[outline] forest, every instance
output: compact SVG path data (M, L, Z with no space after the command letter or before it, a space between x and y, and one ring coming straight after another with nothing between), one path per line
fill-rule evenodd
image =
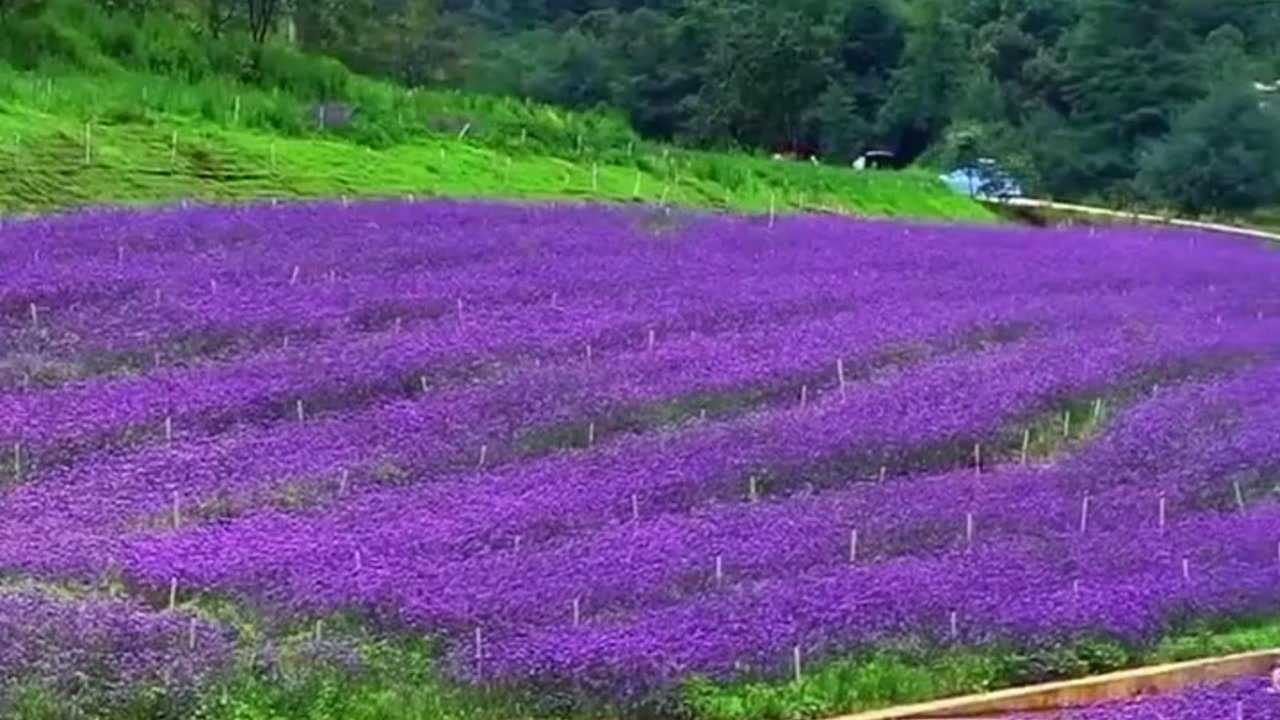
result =
M98 0L116 13L181 12L212 35L243 31L258 43L287 40L312 53L334 56L358 72L394 79L408 86L448 87L489 94L519 96L578 109L617 108L646 136L701 147L783 153L844 166L868 150L890 150L901 162L948 168L982 157L995 157L1038 195L1121 204L1140 202L1196 213L1248 211L1280 201L1280 30L1280 3L1265 0ZM43 0L0 0L0 13L17 14Z

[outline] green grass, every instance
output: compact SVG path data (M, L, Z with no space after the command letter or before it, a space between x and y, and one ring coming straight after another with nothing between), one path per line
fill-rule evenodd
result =
M752 212L826 211L870 215L985 221L992 217L981 206L949 192L925 173L860 173L799 163L784 163L742 155L723 155L678 150L649 155L651 145L634 146L634 157L577 161L551 155L503 150L464 138L425 133L414 141L378 149L339 137L299 137L220 125L211 121L177 116L152 115L116 122L100 120L87 123L78 117L51 113L21 102L0 99L0 211L37 211L96 204L148 204L191 200L223 202L268 199L429 196L665 203L679 206L728 209Z

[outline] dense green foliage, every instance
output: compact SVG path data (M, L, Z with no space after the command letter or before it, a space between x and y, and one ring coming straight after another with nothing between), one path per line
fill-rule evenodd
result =
M1262 110L1250 92L1232 88L1218 91L1196 104L1176 122L1167 137L1152 146L1142 162L1139 183L1150 195L1171 199L1176 205L1192 211L1219 209L1248 210L1280 196L1280 133L1277 129L1277 115Z
M1138 199L1195 210L1239 209L1239 197L1221 204L1217 187L1193 202L1159 184L1135 183L1146 144L1166 138L1179 115L1214 92L1256 93L1253 83L1280 78L1280 5L1254 0L813 0L783 3L766 0L597 0L593 2L472 0L446 4L445 18L473 29L475 59L451 77L459 85L522 95L578 107L600 103L625 110L641 133L710 144L734 144L815 155L844 164L866 149L888 148L904 159L950 165L963 160L966 152L999 157L1038 191L1069 198ZM1236 146L1249 153L1280 137L1280 115L1267 112L1272 133L1254 133ZM1251 206L1278 199L1274 191L1248 198Z

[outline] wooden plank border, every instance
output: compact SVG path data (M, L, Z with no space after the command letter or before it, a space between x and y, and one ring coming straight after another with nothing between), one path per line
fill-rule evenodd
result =
M1086 706L1103 702L1128 699L1136 696L1172 692L1192 685L1224 681L1252 675L1268 675L1280 662L1280 648L1269 650L1122 671L1094 677L999 691L842 716L831 720L939 720L951 718L989 718L1011 713L1039 712Z

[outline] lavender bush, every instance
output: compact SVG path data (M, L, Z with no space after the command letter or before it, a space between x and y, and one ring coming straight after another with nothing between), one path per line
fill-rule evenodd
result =
M175 613L156 613L134 603L90 598L57 597L38 590L0 590L0 710L7 694L20 688L38 688L76 699L96 712L131 702L143 692L160 693L178 703L202 685L211 670L225 666L230 658L232 639L225 631L205 621Z

